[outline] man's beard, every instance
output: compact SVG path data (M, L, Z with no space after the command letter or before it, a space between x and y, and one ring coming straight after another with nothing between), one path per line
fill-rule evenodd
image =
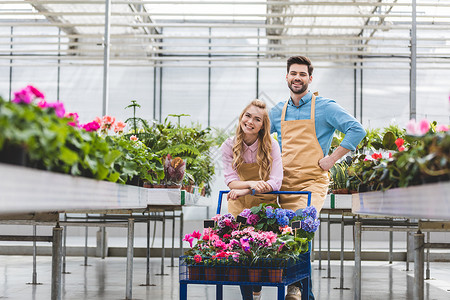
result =
M301 89L296 91L292 86L292 83L289 83L288 86L291 91L295 94L301 94L307 90L308 86L308 84L303 83Z

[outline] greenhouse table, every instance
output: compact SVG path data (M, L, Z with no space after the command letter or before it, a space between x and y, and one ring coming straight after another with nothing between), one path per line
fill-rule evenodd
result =
M425 244L423 231L450 231L450 226L448 221L450 220L450 182L443 182L403 188L396 188L391 190L354 194L352 200L352 213L360 215L394 217L402 217L414 219L432 219L436 221L432 222L419 222L419 228L414 237L415 244L414 263L414 300L423 300L424 296L424 247L430 247L429 243ZM361 222L355 222L355 289L354 300L361 300ZM441 246L446 246L446 244L441 244Z

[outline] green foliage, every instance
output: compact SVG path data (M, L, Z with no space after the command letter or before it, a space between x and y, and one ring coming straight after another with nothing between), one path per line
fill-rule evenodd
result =
M396 187L404 187L431 182L446 181L450 179L450 132L444 132L434 133L431 129L430 132L421 137L413 136L408 136L404 137L409 141L409 149L404 151L395 153L391 159L365 160L365 155L354 158L354 163L349 169L349 179L347 185L356 186L359 192L378 190L383 190Z
M94 132L88 132L68 125L69 119L65 118L58 118L52 108L42 109L34 105L10 103L0 99L0 125L2 129L0 133L0 151L5 147L18 146L25 150L28 161L28 166L51 171L77 175L115 182L119 179L120 173L113 168L114 162L122 156L121 152L109 146L107 142Z
M199 186L205 186L207 195L210 195L210 185L215 171L213 161L211 157L210 149L214 144L214 139L210 133L211 129L209 128L202 129L200 125L183 126L179 124L174 124L166 119L164 123L156 124L152 127L146 129L144 133L140 135L142 142L153 152L160 157L164 157L170 154L173 157L180 157L186 162L186 176L191 179ZM183 115L173 115L180 118Z
M335 190L341 189L345 189L347 184L348 175L347 168L348 170L348 165L345 161L341 161L343 162L337 163L329 170L330 178L330 189Z

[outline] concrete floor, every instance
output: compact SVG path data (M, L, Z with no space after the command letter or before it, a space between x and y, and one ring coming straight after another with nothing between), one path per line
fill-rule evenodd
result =
M71 273L63 275L62 299L105 299L109 300L125 298L125 270L126 259L121 257L109 257L103 260L99 258L89 257L89 267L81 266L84 262L84 257L67 257L66 266L66 271ZM37 278L40 285L26 284L32 280L32 256L0 256L0 299L16 300L49 300L51 293L51 258L47 256L39 256L37 260ZM395 262L391 265L386 262L370 261L372 262L362 262L362 300L385 299L399 300L404 299L412 299L413 283L413 271L405 271L405 263ZM134 258L133 299L172 300L179 299L178 267L169 267L170 259L165 260L164 276L154 275L161 272L160 258L151 258L150 283L155 286L139 286L146 282L146 258ZM328 270L317 270L318 263L316 260L313 264L313 290L317 299L353 299L353 262L345 262L343 287L348 289L336 289L340 286L339 271L339 261L331 261L331 275L337 278L323 278L328 276ZM450 263L431 263L431 280L427 280L425 286L425 300L438 299L450 299ZM215 299L215 287L202 285L188 285L188 299ZM239 288L234 286L224 286L224 299L233 300L240 300ZM264 287L262 300L276 299L276 288ZM326 261L322 263L322 268L327 268ZM410 264L411 270L414 265Z

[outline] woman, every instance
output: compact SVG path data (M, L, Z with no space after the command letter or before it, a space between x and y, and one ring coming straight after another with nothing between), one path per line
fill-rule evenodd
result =
M225 182L231 190L227 195L228 205L228 212L236 216L245 209L257 206L261 203L277 203L277 199L276 195L260 195L260 194L279 190L283 177L283 173L281 157L281 153L278 142L270 136L270 123L266 105L262 100L255 99L240 113L239 122L235 136L226 140L221 147L224 170ZM261 286L253 286L253 298L250 286L242 286L241 291L244 300L261 298Z

